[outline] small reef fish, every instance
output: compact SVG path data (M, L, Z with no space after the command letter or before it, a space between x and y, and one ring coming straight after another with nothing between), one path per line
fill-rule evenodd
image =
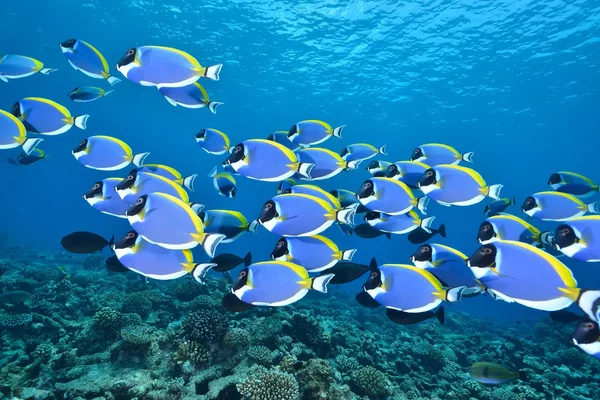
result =
M421 162L413 161L399 161L390 165L385 172L384 177L398 180L404 183L412 189L419 189L418 183L425 172L430 166Z
M341 138L342 132L344 125L334 128L326 122L318 120L305 120L297 123L291 127L287 136L291 142L301 147L307 147L323 143L331 137Z
M392 163L390 162L378 160L372 160L366 168L367 171L372 175L374 175L380 173L385 173ZM380 176L386 176L384 175L386 174L382 175Z
M477 240L482 244L486 244L496 240L502 240L519 241L536 246L542 243L542 232L537 228L522 219L509 214L503 214L490 217L481 223L478 231Z
M331 284L343 284L348 283L354 281L362 276L369 271L369 266L366 265L343 261L338 261L335 265L328 269L320 272L320 275L332 274L336 275L328 282Z
M17 166L22 165L30 165L41 160L48 158L50 154L46 154L43 150L35 148L37 149L32 150L30 154L23 152L16 159L8 158L7 161L12 164Z
M410 243L417 244L425 243L438 234L444 238L446 238L446 228L444 224L440 224L440 225L437 229L430 227L426 230L420 227L410 232L407 237Z
M301 148L300 146L290 141L288 137L288 131L276 131L272 134L268 135L267 140L274 141L290 149L290 150L295 152Z
M179 184L169 179L159 175L148 172L140 172L133 170L130 174L116 185L114 190L120 198L130 205L134 203L137 198L143 195L158 192L165 193L170 195L176 197L186 203L190 202L188 194Z
M246 265L250 265L252 262L252 257L250 252L243 258L242 258L234 254L226 253L221 254L216 256L212 258L210 262L217 265L212 268L213 271L220 272L224 272L229 271L234 268L243 263Z
M22 121L13 115L13 114L0 110L0 149L12 149L20 146L26 155L31 154L35 147L44 139L38 138L29 138L26 136L27 130Z
M8 79L17 79L27 77L39 73L44 75L48 75L57 70L53 68L45 68L43 63L33 58L19 55L0 55L0 81L8 82Z
M400 235L411 232L418 228L431 232L429 229L436 217L430 217L421 219L416 212L412 211L405 214L397 215L389 215L375 211L370 211L366 213L364 218L366 222L374 228L383 232Z
M114 242L114 236L109 240L107 240L101 236L91 232L79 231L64 236L61 240L61 244L64 249L69 252L79 254L88 254L100 251L106 247L111 247Z
M68 96L72 101L77 102L90 102L106 96L114 92L114 90L109 90L107 91L101 88L97 87L86 86L84 87L78 87L71 91Z
M344 160L336 153L327 149L314 147L302 149L296 152L299 161L313 165L308 176L299 174L294 175L296 178L304 180L322 180L329 179L337 175L343 170L355 170L358 166L359 162L351 161L349 162Z
M213 185L219 194L225 197L230 198L234 198L237 193L237 184L235 178L230 174L226 172L217 173L217 167L214 167L212 171L207 176L213 178Z
M587 212L598 214L600 211L600 202L595 202L587 204L575 196L566 193L556 192L540 192L527 197L521 207L522 211L531 217L546 221L567 221L574 218L582 216Z
M368 223L364 222L354 227L353 232L358 236L362 238L368 239L372 239L384 235L389 239L391 239L391 233L385 232L380 231L373 227Z
M244 215L237 211L229 210L206 210L198 213L198 215L203 225L204 232L208 234L220 234L226 237L220 242L225 243L230 243L241 237L244 233L248 232L255 233L255 224L250 225Z
M195 82L190 85L179 87L160 87L159 91L171 105L176 106L178 105L186 108L197 109L206 107L212 114L216 114L217 107L224 104L221 102L211 101L206 90L197 82Z
M470 369L470 376L474 379L485 384L495 385L504 383L519 379L522 380L526 380L525 372L512 369L498 364L487 362L479 362L472 365Z
M580 174L564 171L560 171L555 173L554 173L549 177L548 184L556 191L574 195L578 197L588 197L598 192L599 186L590 179Z
M121 218L126 218L126 212L130 205L130 204L124 201L115 191L116 186L123 180L120 178L107 178L105 179L94 183L88 192L83 197L86 202L95 209L105 214Z
M376 211L391 215L399 215L408 213L414 208L418 208L424 215L430 198L424 196L419 198L416 198L410 188L403 183L394 179L379 177L372 177L364 182L355 195L361 203L371 211Z
M428 311L420 313L414 313L404 312L387 308L386 309L386 314L389 320L396 324L405 325L411 325L419 323L429 319L436 318L443 326L445 323L445 310L443 306L440 306L437 310L433 311Z
M135 170L141 172L148 172L160 175L166 178L174 181L179 184L183 186L187 189L193 192L194 190L194 182L198 175L194 174L184 177L180 172L169 166L158 164L144 164L141 166L136 168Z
M555 248L568 257L585 262L600 262L600 216L585 216L572 219L564 224L559 225L555 230L553 243Z
M503 198L493 201L485 206L484 213L487 217L491 217L503 213L510 205L514 206L516 201L515 196L511 198Z
M82 40L74 39L70 39L60 44L62 52L72 67L90 77L97 79L104 79L112 86L122 81L121 80L109 74L109 67L103 55L94 47L90 44Z
M367 160L379 154L387 155L386 146L384 145L378 148L372 145L365 143L356 143L358 144L353 144L346 147L341 151L340 155L344 161L349 162L355 162L359 163L363 161Z
M133 154L130 146L121 140L113 137L105 136L91 136L83 140L71 152L80 163L88 168L105 171L110 171L119 170L133 163L137 167L141 167L145 159L150 153L147 152L143 153Z
M304 267L309 272L320 272L328 269L334 266L340 261L351 261L357 249L340 250L336 244L329 239L323 236L316 235L308 237L291 237L287 238L283 237L278 240L273 251L270 255L272 259L280 261L288 261Z
M472 163L474 152L469 152L462 154L452 147L444 144L434 143L422 145L414 149L409 160L414 161L422 162L432 167L443 164L450 164L454 165L458 164L462 161Z
M221 131L211 128L207 128L199 131L196 135L196 142L203 150L209 154L216 155L222 155L228 152L231 146L230 141L227 135Z
M11 113L22 121L27 131L38 134L51 136L63 134L68 131L74 126L82 130L86 129L89 116L86 114L73 117L67 108L49 99L34 97L27 97L13 104Z

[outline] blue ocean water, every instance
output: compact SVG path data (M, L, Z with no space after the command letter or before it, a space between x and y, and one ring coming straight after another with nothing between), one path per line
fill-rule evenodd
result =
M123 1L10 3L2 22L1 53L30 55L59 70L53 74L0 83L0 107L6 110L16 101L27 96L48 97L68 107L73 114L91 114L86 132L74 129L58 137L47 137L40 147L51 157L34 165L18 168L1 160L0 167L0 225L17 243L60 252L60 237L79 229L119 237L130 228L128 222L103 215L90 208L81 197L95 181L111 176L125 176L128 169L109 174L82 167L69 152L83 137L100 134L116 136L130 144L134 152L150 151L147 162L169 164L185 174L200 174L192 199L210 208L238 209L249 219L256 218L264 201L275 193L277 185L238 178L238 196L228 200L217 195L207 174L225 158L204 153L195 143L194 133L209 126L226 132L234 143L250 138L262 138L304 119L323 119L335 126L346 124L342 140L331 138L325 146L337 152L355 141L387 146L387 161L407 159L415 146L430 142L447 143L462 152L475 151L474 168L490 183L504 183L503 196L516 196L518 205L531 193L547 189L547 177L556 170L570 170L600 181L597 165L599 113L600 7L593 1L501 1L423 1L407 2L363 1L340 2L230 1L194 2ZM108 86L71 69L60 50L59 43L72 37L84 39L98 48L113 66L130 47L153 44L176 47L194 55L204 64L224 63L220 82L201 81L213 100L224 102L216 114L170 106L157 90L123 81L111 96L92 103L74 104L66 96L74 87L88 85ZM435 240L470 254L477 248L476 233L483 216L484 202L475 206L447 208L432 204L428 213L447 225L448 238ZM374 255L382 262L408 263L408 256L417 248L402 237L368 240L344 236L334 227L325 233L342 248L358 248L355 260L366 263ZM523 307L480 298L448 308L500 319L539 318L543 313ZM256 260L267 258L278 237L263 229L218 249L244 255L250 249ZM345 188L356 191L368 174L362 167L321 183L324 189ZM566 259L582 287L600 287L600 281L592 266ZM353 286L330 288L355 292L362 281ZM2 152L2 158L18 155L16 150ZM207 257L197 249L197 261ZM544 231L555 224L538 224ZM517 207L511 212L523 216Z

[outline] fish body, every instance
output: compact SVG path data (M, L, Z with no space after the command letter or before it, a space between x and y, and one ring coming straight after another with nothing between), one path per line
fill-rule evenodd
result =
M365 221L374 228L380 231L395 234L406 234L420 227L428 231L435 217L432 217L421 219L415 211L411 211L405 214L395 215L389 215L374 211L366 212Z
M422 145L414 149L410 159L412 161L422 162L432 167L444 164L456 165L463 161L471 163L473 162L472 158L475 152L469 152L462 154L452 147L444 144L434 143Z
M112 246L114 238L107 240L101 236L91 232L77 231L65 236L61 240L62 247L69 252L79 254L87 254L96 252L101 250L108 246Z
M245 217L240 212L229 210L204 210L198 214L203 224L204 232L210 234L220 234L225 236L221 243L228 243L232 242L240 237L245 233L251 230L250 225Z
M71 152L80 163L88 168L105 171L110 171L119 170L127 166L132 163L139 168L149 153L145 153L133 154L131 148L124 142L117 138L106 136L92 136L82 140L76 148Z
M503 185L492 185L488 186L479 173L472 169L455 165L447 165L438 165L427 170L419 182L420 189L430 198L443 205L467 206L479 203L486 197L490 197L497 200Z
M158 192L168 194L177 198L186 203L190 202L188 194L181 186L174 181L159 175L147 172L139 172L134 170L129 175L116 185L115 190L118 196L128 205L132 205L136 199L143 195Z
M63 54L67 59L73 68L80 71L86 75L96 79L106 79L111 86L121 82L121 80L109 74L109 67L103 55L94 47L90 44L82 40L70 39L60 44Z
M299 162L308 163L314 165L310 172L310 176L309 177L296 174L295 178L303 180L323 180L331 178L337 175L343 170L349 170L356 169L359 163L355 162L345 162L339 155L332 151L327 149L313 147L315 148L310 148L302 149L296 152Z
M538 192L526 198L521 208L523 212L532 217L546 221L567 221L574 218L582 216L587 212L594 213L600 213L600 202L586 204L578 198L570 194L558 192Z
M518 241L529 244L534 245L541 243L541 232L538 228L519 218L509 214L502 214L487 218L480 226L478 233L477 240L482 244L486 244L496 240L503 240Z
M342 131L345 126L344 125L334 128L326 122L318 120L307 120L303 121L300 121L291 128L287 136L290 141L301 147L307 147L323 143L331 137L341 138Z
M245 263L245 265L250 265L252 260L251 253L247 253L245 257L243 258L234 254L224 253L216 256L212 258L211 263L217 264L213 269L214 271L219 272L224 272L229 271L242 263Z
M269 135L267 138L267 140L273 141L278 143L286 147L292 151L294 152L300 149L301 147L295 143L291 142L288 137L288 131L275 131L274 133Z
M407 238L411 243L416 244L420 244L424 243L428 241L436 235L438 234L444 238L446 238L446 228L444 224L441 224L437 229L430 227L426 230L420 227L412 231L408 234Z
M398 161L389 165L385 172L385 177L398 180L404 183L412 189L417 189L419 188L418 184L425 171L431 167L425 163L414 161Z
M327 202L335 209L340 209L342 208L341 204L337 198L330 193L326 191L315 185L310 185L304 184L302 185L296 185L291 187L284 190L281 194L290 194L290 193L311 195L321 199Z
M367 223L362 223L354 227L354 233L359 237L367 239L372 239L384 235L389 239L391 239L391 234L380 231L373 227Z
M50 68L44 68L44 64L38 60L30 57L18 55L5 55L0 57L0 80L6 82L10 79L17 79L27 77L37 73L47 75L57 70L56 69Z
M43 150L35 148L37 149L32 150L30 154L23 152L18 156L16 160L13 160L15 165L30 165L41 160L48 158L49 154L46 154Z
M327 270L321 271L320 275L325 275L331 273L335 275L333 279L328 283L333 284L343 284L351 282L359 278L369 271L369 266L350 262L343 261L339 261L333 266Z
M493 201L485 206L484 213L487 217L491 217L503 213L510 205L515 206L515 197L510 198L503 198Z
M142 172L148 172L162 176L168 179L172 180L181 185L185 187L190 191L194 191L194 184L197 174L194 174L184 177L180 172L169 166L158 164L144 164L136 168L135 167L135 171ZM134 172L132 171L130 174Z
M331 268L340 261L351 261L357 249L352 249L341 251L336 244L329 239L323 236L316 235L308 237L298 237L280 238L276 244L271 256L275 260L292 262L303 267L309 272L319 272Z
M277 194L281 194L285 191L294 186L297 184L295 180L290 178L289 178L282 181L278 184L278 187Z
M231 146L228 136L224 133L218 130L211 128L202 129L202 130L196 134L196 140L199 146L206 152L213 155L220 155L224 154L228 152Z
M554 234L554 246L565 255L574 259L585 262L600 262L600 216L585 216L572 219L557 227Z
M328 192L331 194L339 201L342 207L347 207L354 204L359 204L359 207L357 209L357 213L364 213L368 211L366 207L362 205L356 195L356 193L349 190L341 189L335 189Z
M519 371L508 368L501 365L488 362L479 362L471 366L470 374L473 379L485 384L496 385L512 381L518 379L525 380L525 371Z
M10 113L0 110L0 150L5 149L12 149L20 146L26 155L31 154L35 147L44 139L38 138L29 138L26 136L27 130L22 121Z
M597 322L587 318L585 318L579 322L572 336L572 340L574 344L588 354L600 360L600 329Z
M72 101L77 102L90 102L106 96L112 93L114 91L112 90L107 91L101 88L97 87L86 86L84 87L78 87L71 91L68 96Z
M213 178L213 185L219 194L225 197L230 198L234 198L237 193L237 184L235 178L230 174L226 172L217 173L217 167L214 167L210 174L207 176Z
M159 91L171 105L176 106L178 105L190 109L208 108L211 113L216 114L217 107L223 103L210 100L207 92L197 81L189 85L181 87L160 87Z
M93 208L105 214L121 218L126 218L126 212L130 205L130 204L123 200L115 191L115 189L122 180L121 178L107 178L95 183L91 188L83 197Z
M115 67L129 80L144 86L155 86L159 88L168 87L184 87L192 84L202 77L214 80L219 80L219 74L223 64L204 67L191 55L178 49L160 46L142 46L135 48L129 49Z
M13 104L12 114L21 120L29 132L45 135L53 136L62 134L68 131L74 126L85 131L89 115L81 115L73 117L67 108L51 100L37 97L27 97Z
M385 173L389 167L389 166L393 164L390 162L378 160L374 160L369 163L369 164L366 169L372 175L374 175L380 173Z
M410 188L403 183L394 179L379 177L372 177L363 183L356 195L361 204L362 204L370 210L392 215L399 215L408 213L415 207L424 213L427 208L427 203L429 199L425 197L416 198Z
M370 158L374 157L379 154L387 155L385 145L378 148L372 145L365 143L357 143L348 146L341 151L340 155L344 161L349 162L354 162L359 163Z
M599 191L599 186L590 179L580 174L566 171L561 171L551 174L548 183L552 188L553 190L581 197L588 197Z

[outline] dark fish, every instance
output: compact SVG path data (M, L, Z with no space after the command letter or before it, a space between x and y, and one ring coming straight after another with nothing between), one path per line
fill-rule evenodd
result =
M122 273L130 271L130 270L123 265L119 260L116 255L113 255L105 260L105 262L107 269L113 272Z
M493 201L485 206L484 210L484 214L488 217L499 215L499 213L503 213L510 205L514 206L516 201L515 197L510 198L503 198Z
M251 253L249 251L244 258L242 258L236 255L227 253L218 255L213 258L210 262L218 265L212 268L213 271L220 272L225 272L230 270L236 267L242 263L246 265L251 265L252 261Z
M486 384L499 384L509 382L517 379L526 380L525 371L518 371L498 364L486 362L478 362L473 365L470 370L470 374L472 378Z
M0 293L0 304L5 303L10 303L14 304L19 303L24 303L34 299L35 302L35 296L29 292L23 291L18 290L16 291L12 291Z
M416 244L420 244L424 243L428 241L437 234L441 235L442 237L446 238L446 227L442 223L438 229L434 229L430 228L431 232L429 233L420 227L412 231L408 235L408 239L411 243Z
M379 303L369 295L366 291L359 292L355 297L356 300L361 306L369 308L375 308L381 306L381 304Z
M430 311L419 313L409 313L396 310L390 308L386 309L386 314L388 318L393 322L397 324L406 325L410 325L418 323L435 317L443 326L445 322L445 311L443 306L434 311Z
M391 234L382 232L374 228L367 223L362 223L354 228L354 233L361 238L365 238L369 239L378 237L385 234L389 238L387 239L391 239Z
M336 263L333 267L323 271L321 271L320 275L332 274L336 275L328 282L331 284L342 284L346 283L351 282L359 278L363 275L369 270L369 266L354 263L350 262L341 261Z
M581 184L574 183L570 183L559 187L555 191L560 192L582 197L587 197L598 191L597 187Z
M241 312L246 311L253 308L254 306L250 304L246 303L242 301L233 293L229 293L224 296L222 303L223 307L230 312Z
M83 254L87 254L97 252L108 246L112 246L114 242L114 236L108 241L102 237L94 233L79 231L69 234L61 239L61 244L64 249L72 253Z
M585 317L583 315L579 315L570 311L562 309L564 310L553 311L549 313L551 319L556 322L563 323L571 323L579 321Z

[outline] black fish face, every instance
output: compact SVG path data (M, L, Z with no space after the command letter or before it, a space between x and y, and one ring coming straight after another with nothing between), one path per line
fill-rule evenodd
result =
M121 249L130 248L134 246L136 242L138 237L138 233L134 230L131 230L115 243L114 246L115 249Z
M60 44L61 47L66 48L73 49L76 43L76 39L68 39Z
M555 232L554 241L554 246L559 250L570 246L580 241L572 228L566 224L562 224L557 227Z
M130 64L134 62L136 53L136 48L132 48L128 50L127 51L117 64L117 68L119 68Z
M21 117L20 107L20 103L19 102L15 102L12 107L11 109L11 113L16 117Z
M487 244L482 246L470 257L464 262L471 267L481 268L485 268L494 267L497 250L494 244Z
M127 177L117 184L115 188L117 190L125 190L131 188L135 183L137 176L137 170L134 170L130 172L130 173Z
M329 192L329 193L335 197L335 198L339 199L339 193L337 189L334 189Z
M103 191L103 182L98 180L84 196L85 199L88 199L93 198L97 196L101 196Z
M273 259L277 259L288 254L289 254L288 244L286 239L282 237L278 240L272 253L271 254L271 258Z
M382 283L381 278L381 274L380 270L378 268L374 269L370 272L366 282L363 286L364 291L365 290L371 290L381 286Z
M268 135L267 140L274 141L276 140L274 140L274 136L275 135L272 134Z
M233 164L241 160L245 157L245 151L244 144L242 143L238 143L234 148L230 155L227 159L222 165Z
M424 155L421 149L419 148L415 148L412 153L410 159L412 161L414 161L418 159L423 157Z
M597 323L588 318L586 318L578 323L575 331L571 337L579 344L588 344L596 342L600 336L600 329Z
M477 237L477 240L482 242L485 241L491 240L492 238L496 236L496 234L491 223L487 221L483 221L480 225Z
M521 207L524 212L531 210L537 207L537 203L534 197L532 196L530 196L526 198Z
M264 223L273 219L277 217L278 215L276 210L275 203L273 200L268 200L263 206L260 215L258 219L261 223Z
M78 145L74 148L72 152L74 154L83 151L87 148L88 143L88 139L83 139L85 140L80 141Z
M390 178L392 178L398 175L399 173L398 168L395 164L391 164L386 170L385 173L385 177Z
M148 195L141 195L136 201L126 212L126 216L134 216L140 213L144 208L146 204Z
M234 292L240 289L246 285L247 283L249 273L249 269L248 268L244 268L238 275L238 276L232 288L232 292Z
M559 184L562 182L562 178L560 174L558 173L554 173L552 174L551 174L548 180L548 184L551 185L555 184Z
M376 211L370 211L366 213L364 219L366 220L364 221L369 221L378 219L381 217L381 213Z
M206 212L202 211L196 214L198 215L198 216L203 223L204 223L205 218L206 214Z
M195 135L196 139L200 140L205 138L206 134L206 129L202 129Z
M431 261L432 257L432 249L431 245L427 244L426 244L424 245L423 245L415 252L410 256L410 260L420 262Z
M348 148L345 148L341 151L340 156L343 157L348 154L349 154L349 152Z
M436 174L434 169L432 168L428 168L423 174L423 175L419 181L418 184L419 187L424 187L435 184L437 183Z
M362 199L367 198L373 195L374 193L374 184L372 180L366 180L361 186L359 190L356 194L357 199Z
M368 165L366 169L368 170L375 169L379 168L380 166L379 161L375 160L372 160Z
M298 133L298 130L297 125L293 125L290 129L287 135L288 138L290 138L294 135Z

